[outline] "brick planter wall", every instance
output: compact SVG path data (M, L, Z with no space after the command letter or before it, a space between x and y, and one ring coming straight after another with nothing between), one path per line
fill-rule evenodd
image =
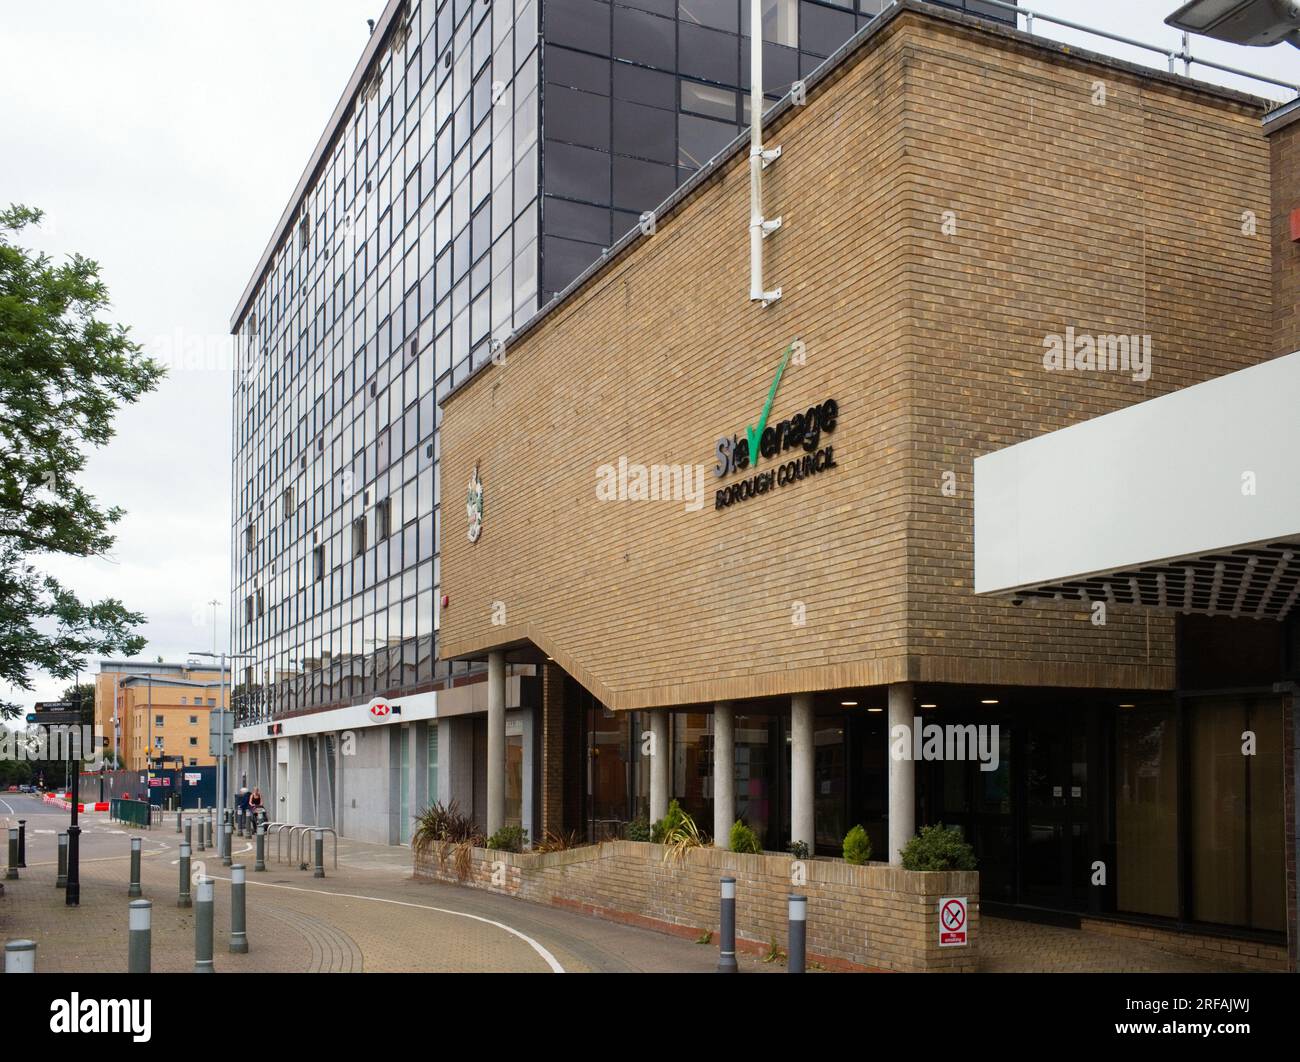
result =
M737 878L737 950L766 953L772 940L784 951L787 938L787 896L793 891L808 896L808 959L829 968L904 971L972 972L976 969L979 926L977 872L919 873L879 864L852 866L837 860L805 860L806 882L791 886L792 858L786 854L744 855L711 848L689 849L680 863L664 862L662 846L642 842L616 841L543 855L475 849L471 876L461 884L695 938L707 930L718 931L719 879L726 874ZM938 944L938 900L947 896L967 897L970 921L967 947L940 948ZM450 854L442 866L433 852L415 855L415 876L447 882L459 882Z

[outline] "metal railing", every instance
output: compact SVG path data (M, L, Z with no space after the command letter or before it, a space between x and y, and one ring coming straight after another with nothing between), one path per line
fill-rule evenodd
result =
M290 832L290 862L302 865L309 864L309 851L308 846L315 832L328 833L333 837L333 866L336 870L338 866L338 837L335 830L327 827L310 826L305 828L299 833ZM299 847L294 849L295 842Z
M1300 84L1285 81L1195 56L1191 51L1190 35L1184 31L1180 48L1176 50L1121 35L1001 0L984 0L988 5L1025 16L1027 33L1034 34L1034 21L1038 20L1167 57L1169 73L1177 73L1176 67L1179 62L1184 63L1184 75L1190 77L1192 63L1221 72L1286 89L1300 96Z

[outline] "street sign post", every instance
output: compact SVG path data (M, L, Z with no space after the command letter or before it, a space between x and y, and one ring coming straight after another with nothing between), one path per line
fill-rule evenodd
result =
M79 724L81 720L80 712L75 711L46 711L34 713L28 713L26 720L29 724L44 725L72 725Z

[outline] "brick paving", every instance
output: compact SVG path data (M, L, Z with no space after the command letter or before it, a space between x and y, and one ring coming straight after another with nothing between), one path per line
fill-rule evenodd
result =
M981 914L979 972L1006 973L1096 972L1101 973L1198 973L1249 972L1241 967L1184 956L1162 950L1147 943L1069 928L991 917Z

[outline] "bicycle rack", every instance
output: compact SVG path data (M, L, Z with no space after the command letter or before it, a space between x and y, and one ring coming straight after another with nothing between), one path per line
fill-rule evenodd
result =
M270 837L274 834L276 841L276 861L281 862L281 838L283 837L284 831L298 828L302 824L295 824L280 822L268 823L267 830L268 844Z
M338 837L336 832L333 828L314 826L302 827L303 832L297 835L291 831L290 840L290 861L300 866L305 863L311 865L311 860L307 857L311 854L307 846L312 835L318 830L323 833L330 834L333 838L333 866L337 871L338 863ZM301 842L296 853L293 845L301 837Z

